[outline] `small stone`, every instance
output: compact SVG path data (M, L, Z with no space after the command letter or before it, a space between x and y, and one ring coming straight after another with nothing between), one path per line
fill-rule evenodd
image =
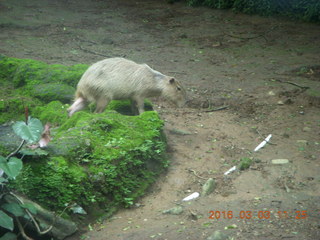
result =
M276 103L279 105L284 105L284 102L280 100Z
M178 215L181 214L183 212L183 208L181 206L177 206L179 207L176 207L162 211L164 212L161 213L166 214Z
M310 132L311 130L311 128L309 127L304 127L303 130L305 132Z
M179 34L179 38L185 39L188 38L187 34L181 34L180 36Z
M289 163L289 160L287 159L274 159L270 162L272 162L272 164L285 164Z
M228 235L225 234L218 230L216 231L212 234L212 235L207 238L207 240L225 240L229 239Z
M206 182L202 187L202 191L201 195L204 196L206 196L213 192L216 186L216 184L214 180L215 179L209 178Z
M269 91L268 94L270 96L272 96L276 95L273 91Z
M297 143L302 146L306 146L308 143L308 141L306 140L297 140Z

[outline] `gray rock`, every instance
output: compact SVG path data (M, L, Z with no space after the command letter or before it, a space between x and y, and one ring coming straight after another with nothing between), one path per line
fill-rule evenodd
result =
M165 210L161 213L166 214L178 215L182 213L183 212L183 208L180 206L172 208L171 209Z
M216 186L216 184L214 180L215 179L209 178L206 182L202 187L202 194L200 195L205 196L206 196L213 192Z

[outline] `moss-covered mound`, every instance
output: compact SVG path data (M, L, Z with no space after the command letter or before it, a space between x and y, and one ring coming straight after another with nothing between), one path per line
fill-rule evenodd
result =
M32 117L40 119L44 123L51 122L51 141L46 149L39 149L33 150L25 147L22 151L24 166L21 174L9 186L18 191L50 210L61 211L68 205L76 204L95 216L113 211L120 206L127 206L132 204L135 199L143 194L146 189L155 178L167 165L165 154L166 143L162 132L163 122L155 111L147 111L139 116L129 116L130 106L129 101L114 101L110 103L107 110L101 114L92 114L90 108L78 112L68 119L66 110L68 106L59 100L52 87L64 84L69 87L74 87L87 67L83 65L68 67L60 65L48 65L39 61L8 58L1 56L0 61L0 75L1 93L3 97L0 102L0 108L1 116L5 115L1 121L14 120L22 118L24 111L24 106L28 106ZM7 135L0 135L5 140L0 142L1 155L8 155L9 151L4 143ZM50 84L48 88L44 88L44 84ZM5 126L0 126L3 129L10 129ZM34 94L35 90L42 94Z
M165 147L165 141L161 131L163 123L159 118L156 112L150 111L138 116L126 116L113 111L107 111L102 114L95 114L84 112L77 113L60 127L55 130L53 136L54 138L47 149L48 155L41 155L26 161L22 174L18 177L13 185L15 189L25 194L30 198L48 208L55 210L62 210L66 204L76 203L92 213L92 207L109 211L120 205L130 205L135 198L142 195L147 187L168 163L164 159Z
M28 106L31 111L37 106L40 106L51 101L56 100L66 103L68 103L72 100L76 85L82 75L88 67L88 65L79 64L71 66L57 65L59 64L49 65L40 61L28 59L21 59L11 58L1 55L0 56L0 124L12 120L22 119L25 107Z

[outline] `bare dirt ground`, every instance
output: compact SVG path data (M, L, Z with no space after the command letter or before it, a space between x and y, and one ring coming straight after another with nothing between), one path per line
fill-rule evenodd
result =
M90 64L107 57L121 56L140 62L144 62L161 72L177 77L186 86L190 100L187 108L177 109L158 98L154 100L157 110L165 121L165 131L167 135L171 165L150 189L147 195L138 200L133 208L121 210L110 219L85 226L69 240L81 239L146 240L206 239L218 230L234 239L275 239L320 239L320 99L313 96L320 88L320 26L276 18L265 18L203 8L191 8L180 3L171 5L163 1L141 0L133 1L63 0L2 0L0 4L0 53L12 57L37 59L49 63L70 64L83 63ZM213 178L216 182L214 193L183 204L180 200L194 192L199 192L208 178ZM253 158L253 163L249 169L241 171L237 170L226 177L222 174L233 166L237 166L242 157ZM273 135L270 143L256 153L252 150L269 134ZM184 210L180 215L164 214L161 211L182 205ZM271 164L271 159L288 159L290 163L279 165ZM211 211L220 211L221 215L219 219L210 219ZM218 111L212 111L222 106L228 107Z

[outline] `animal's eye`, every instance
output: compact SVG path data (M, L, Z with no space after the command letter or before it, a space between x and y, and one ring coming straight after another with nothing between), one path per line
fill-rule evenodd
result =
M179 87L176 88L178 89L176 90L181 91L181 88Z

